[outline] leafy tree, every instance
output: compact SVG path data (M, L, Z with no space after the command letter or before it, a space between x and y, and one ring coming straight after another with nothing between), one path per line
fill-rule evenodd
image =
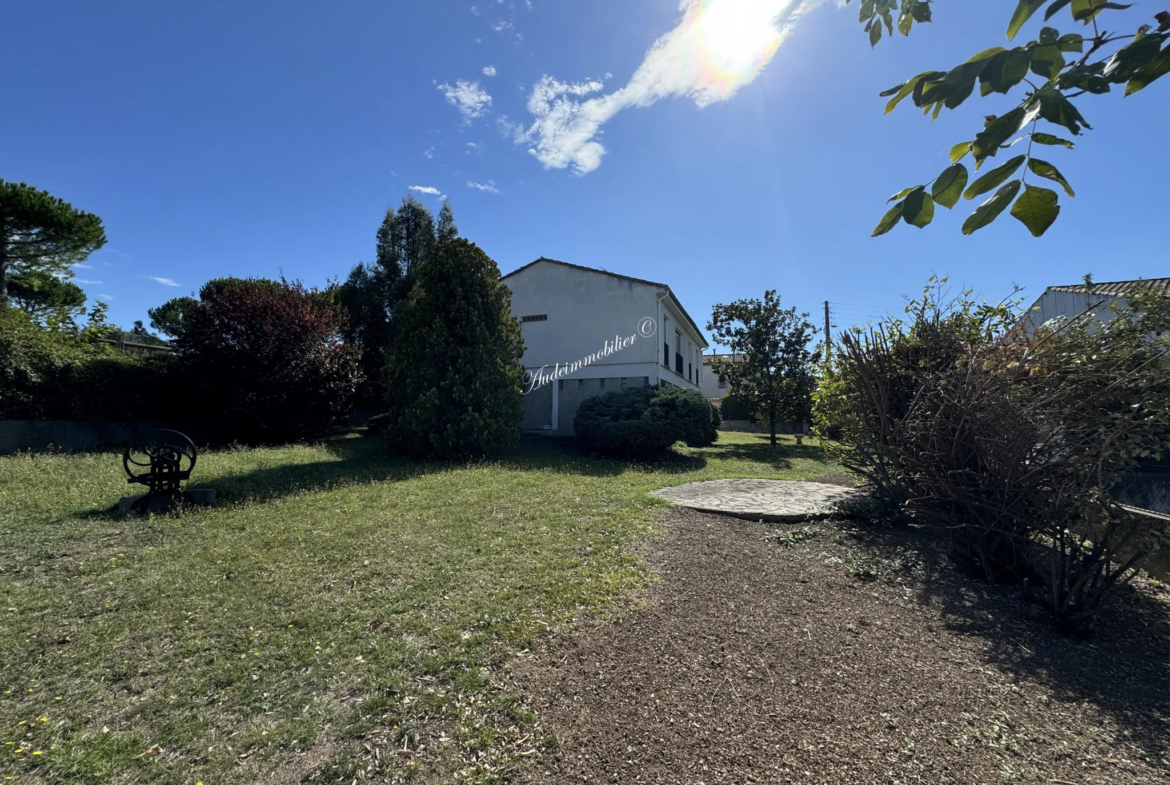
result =
M0 311L9 307L8 272L18 273L43 272L68 274L71 265L81 261L105 244L106 239L101 220L96 216L76 209L61 199L22 183L10 183L0 180Z
M394 336L394 312L397 305L409 292L419 266L429 255L438 242L456 239L458 232L450 205L444 202L437 224L429 210L416 199L408 195L397 210L388 209L377 232L375 264L360 263L352 269L346 281L337 289L338 300L346 310L348 317L344 330L346 341L362 347L362 362L367 381L364 397L371 401L383 401L385 368Z
M52 315L72 316L80 312L86 301L85 293L80 287L52 273L42 270L34 270L26 272L15 273L8 278L8 293L11 302L35 319L42 321Z
M936 119L944 108L955 109L972 95L978 82L980 96L1009 95L1016 86L1027 85L1016 105L999 115L990 114L973 139L956 144L950 151L951 165L926 184L907 187L889 199L895 202L875 228L873 237L887 233L901 221L921 229L932 222L937 204L951 210L962 198L969 200L992 193L963 223L962 232L968 235L994 222L1006 209L1036 237L1043 235L1061 213L1057 190L1040 185L1043 179L1057 184L1069 198L1076 193L1055 165L1032 154L1037 146L1072 149L1074 142L1052 132L1076 136L1091 127L1072 100L1087 95L1103 95L1124 84L1126 97L1138 92L1170 71L1170 12L1156 13L1153 24L1143 24L1132 34L1121 35L1098 26L1102 13L1127 9L1131 6L1100 0L1019 0L1007 28L1007 39L1012 41L1028 21L1046 4L1045 22L1067 7L1073 22L1092 27L1092 35L1043 27L1035 40L1009 49L997 46L982 51L948 71L927 70L880 94L890 98L885 110L888 114L906 98ZM860 16L872 46L896 28L907 36L915 22L931 22L933 4L925 0L861 0ZM977 173L988 160L1026 140L1024 151L969 182L971 175L962 160L970 154Z
M174 337L179 334L184 314L197 306L199 301L192 297L184 296L171 299L162 305L155 308L148 309L148 316L152 327L162 334Z
M523 369L519 362L525 350L519 324L510 309L510 291L500 281L499 267L480 248L466 240L458 239L437 244L431 257L417 269L417 280L397 317L396 340L391 353L387 377L388 409L381 427L393 449L404 454L453 459L485 455L518 441L521 431Z
M199 299L170 310L182 315L169 325L175 330L173 343L189 376L189 389L208 416L226 419L243 439L279 439L311 431L337 421L349 413L361 375L357 348L343 344L340 333L345 315L331 293L308 289L298 282L227 278L210 281L201 288Z
M716 304L708 327L716 342L729 347L733 355L744 355L740 361L734 363L728 358L717 358L712 364L712 372L727 379L736 396L769 423L772 446L776 444L777 422L807 422L811 416L811 396L815 383L813 366L820 358L807 349L817 329L807 320L808 314L797 314L795 308L782 309L780 299L774 290L768 290L762 300L744 299L728 304Z

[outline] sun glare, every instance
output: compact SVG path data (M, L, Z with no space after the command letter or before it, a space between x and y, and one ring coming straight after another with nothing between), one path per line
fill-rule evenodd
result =
M781 36L775 25L775 19L786 3L775 0L706 0L693 9L696 40L696 54L704 60L704 66L716 82L725 82L731 90L754 76L776 51L781 41Z

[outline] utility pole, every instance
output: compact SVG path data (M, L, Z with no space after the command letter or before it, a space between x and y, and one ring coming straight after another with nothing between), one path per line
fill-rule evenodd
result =
M824 329L826 356L826 363L831 357L830 306L829 301L824 301Z

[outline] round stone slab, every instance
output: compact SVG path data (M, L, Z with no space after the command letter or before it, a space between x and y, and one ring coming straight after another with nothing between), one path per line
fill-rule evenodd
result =
M674 486L652 491L653 495L682 506L704 512L723 514L756 521L793 523L824 518L833 514L835 503L860 496L859 491L839 486L810 482L751 479L722 479Z

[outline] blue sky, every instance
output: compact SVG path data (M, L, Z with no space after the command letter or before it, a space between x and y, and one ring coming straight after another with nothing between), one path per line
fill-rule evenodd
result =
M991 45L1000 44L1015 0L937 0L933 22L870 50L852 6L767 0L710 0L706 28L676 0L484 0L176 2L6 3L0 78L6 121L0 124L0 178L31 183L103 217L110 243L76 273L91 298L109 299L112 319L127 326L149 308L218 276L287 276L320 285L373 256L374 234L384 212L415 186L449 197L462 234L479 244L506 273L542 255L668 283L702 326L714 304L778 289L784 301L814 313L829 299L842 325L896 309L935 272L997 299L1018 283L1033 297L1051 284L1169 275L1165 254L1167 81L1127 100L1115 95L1080 102L1093 128L1073 151L1046 149L1077 191L1045 238L1034 239L1009 215L970 238L958 229L974 203L964 202L923 231L903 225L883 238L869 238L890 193L937 175L952 144L972 137L984 114L1002 113L1014 99L975 99L931 124L908 104L886 117L879 92L924 69L946 68ZM1116 16L1129 29L1162 8L1140 0L1134 10ZM441 196L415 191L436 212ZM1075 29L1063 13L1055 21L1064 33ZM1039 14L1021 36L1036 37Z

